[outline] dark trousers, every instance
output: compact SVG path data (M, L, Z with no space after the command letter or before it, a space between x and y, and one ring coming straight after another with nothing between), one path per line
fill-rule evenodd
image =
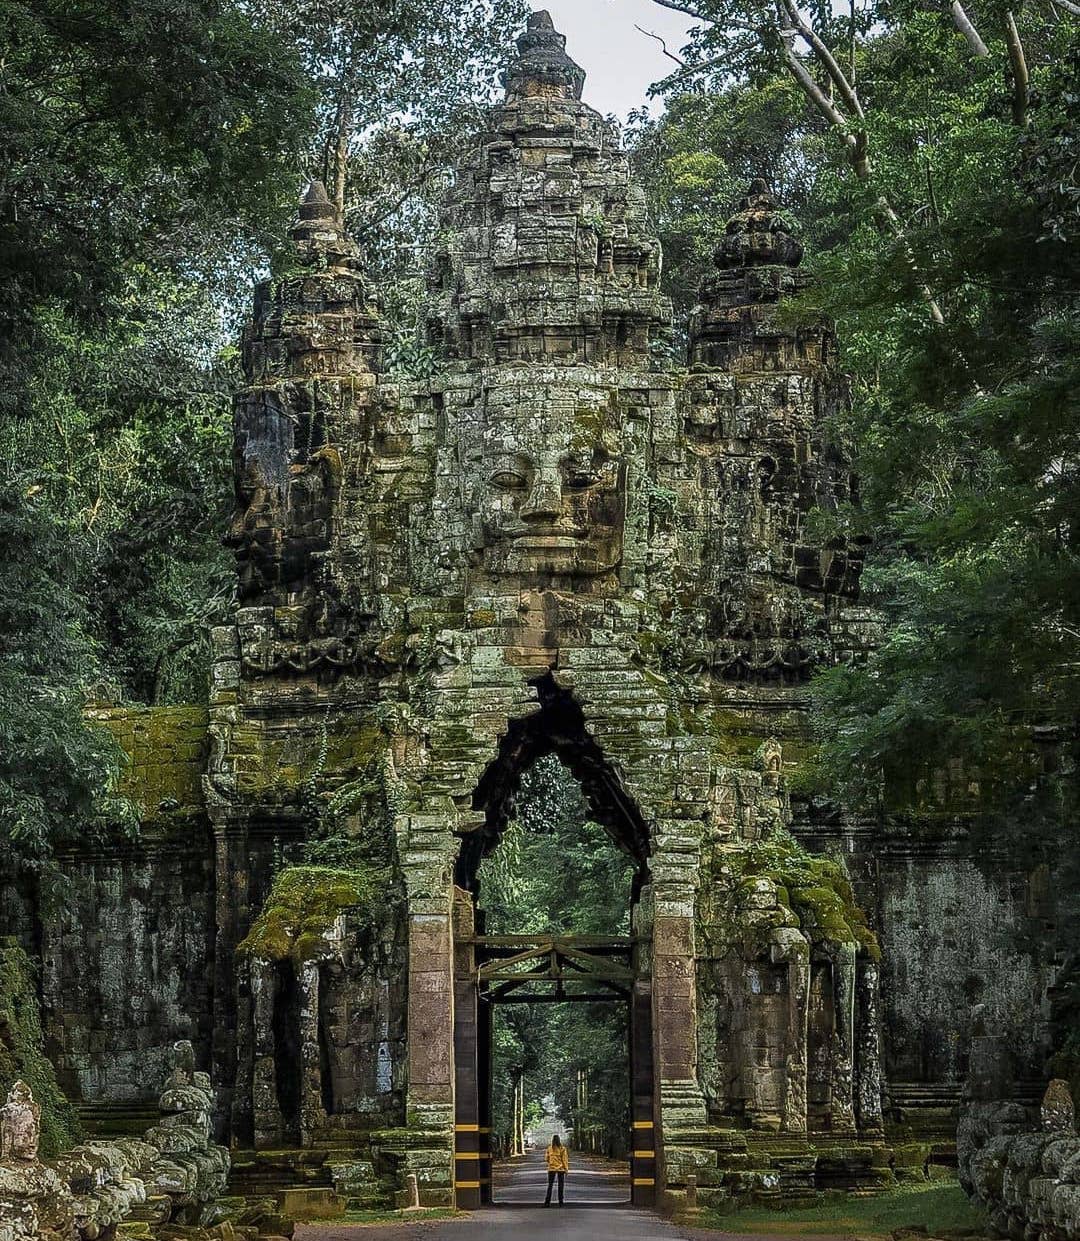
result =
M550 1204L551 1200L552 1192L556 1177L558 1178L558 1200L559 1204L563 1204L564 1196L564 1187L565 1173L561 1171L548 1171L548 1184L545 1204Z

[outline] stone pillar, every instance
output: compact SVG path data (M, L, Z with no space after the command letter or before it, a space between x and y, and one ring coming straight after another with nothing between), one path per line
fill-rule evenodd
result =
M455 1162L454 1185L456 1205L463 1210L480 1206L482 1199L480 1112L479 998L474 946L468 941L475 931L475 916L472 895L466 891L455 889L453 905L454 957L454 1023L453 1027L455 1088L454 1097Z
M214 834L215 881L215 912L212 1070L215 1081L232 1084L236 1078L237 1060L235 1007L236 999L236 949L249 924L249 891L247 866L248 838L246 823L229 820L217 820L215 815ZM220 1096L227 1115L231 1102L231 1085Z
M325 1120L326 1115L323 1104L321 1064L319 1037L319 991L320 977L318 960L304 961L298 970L298 977L301 1063L300 1068L300 1146L309 1148L315 1144L315 1132Z
M246 960L238 963L236 974L236 1004L237 1020L236 1043L236 1073L230 1108L230 1137L238 1146L254 1145L253 1110L254 1030L253 1013L252 963Z
M677 821L662 826L656 837L656 849L651 864L654 904L652 959L652 998L655 1057L654 1063L659 1085L661 1122L665 1135L682 1128L702 1128L706 1122L704 1098L698 1079L697 1016L694 920L700 841L688 832L689 824Z
M786 1055L781 1123L781 1132L803 1136L807 1130L808 1032L811 972L810 965L810 945L795 928L781 928L774 932L773 958L775 963L786 962L788 975L788 1019L786 1035Z
M856 1060L855 1098L859 1130L864 1137L882 1137L884 1133L882 1102L882 1072L880 1006L880 966L868 957L857 960L856 985L855 1025Z
M216 1094L225 1119L230 1113L237 1066L236 1029L236 978L235 949L246 931L249 916L247 815L237 809L237 785L229 754L230 733L239 716L237 701L241 670L239 636L234 624L213 627L211 634L213 649L210 683L209 758L201 786L213 832L215 898L211 1066L213 1079L221 1084ZM219 1136L224 1138L226 1125L221 1123Z
M410 912L409 924L408 1065L407 1123L414 1128L450 1131L453 1123L454 1090L452 1045L453 1041L453 983L450 914L448 907L444 913Z
M252 960L250 967L253 1059L252 1068L252 1115L254 1144L258 1148L274 1147L281 1144L283 1136L283 1118L278 1104L274 1036L274 1015L277 987L275 963Z
M705 1100L698 1077L697 1015L694 919L700 844L698 837L689 833L690 823L676 821L660 825L651 864L654 904L652 952L652 997L654 1064L657 1087L655 1146L658 1194L685 1183L686 1173L715 1158L714 1154L695 1145L707 1123Z
M834 1035L830 1071L830 1108L832 1133L849 1136L856 1132L854 1104L854 1054L855 1032L856 967L855 944L837 943L830 945L829 955L831 966L834 1018Z

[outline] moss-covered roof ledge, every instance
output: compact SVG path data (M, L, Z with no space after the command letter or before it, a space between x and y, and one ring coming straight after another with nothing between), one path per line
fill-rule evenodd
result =
M747 848L722 852L724 869L737 879L736 895L739 904L758 935L772 928L799 927L815 947L853 943L859 952L878 962L881 954L878 940L857 900L842 859L809 853L799 842L785 832L765 841L760 841Z
M300 964L306 961L329 959L339 954L343 945L346 913L355 909L371 917L384 897L387 883L385 871L374 869L295 866L282 871L275 879L270 895L246 938L238 945L237 954L241 959Z
M199 816L205 813L201 779L205 769L208 743L208 710L195 704L163 707L95 705L87 708L86 717L109 731L128 759L114 791L135 804L141 824L145 827L167 826L173 820Z

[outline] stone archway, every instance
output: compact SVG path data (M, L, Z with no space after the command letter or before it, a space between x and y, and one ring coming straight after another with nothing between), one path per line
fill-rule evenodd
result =
M616 770L588 730L580 705L549 673L533 682L541 709L510 722L497 754L479 780L472 803L483 816L477 826L462 834L454 875L454 993L455 1199L460 1207L478 1206L491 1201L491 1049L494 1008L521 984L536 995L536 962L551 962L539 998L566 1002L608 1000L626 1006L629 1100L630 1199L633 1205L650 1206L656 1201L656 1148L652 992L652 894L649 867L650 835L641 813ZM478 906L480 861L495 849L508 822L523 772L546 754L555 754L581 785L592 817L605 828L614 845L633 861L628 937L575 936L572 932L559 936L486 936L482 911ZM516 968L528 969L533 982L517 984Z

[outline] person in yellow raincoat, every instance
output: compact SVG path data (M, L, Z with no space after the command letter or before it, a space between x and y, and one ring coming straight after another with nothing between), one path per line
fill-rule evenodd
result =
M548 1175L547 1193L544 1205L549 1206L551 1202L552 1190L557 1176L558 1182L558 1205L562 1206L564 1198L564 1184L565 1176L569 1169L568 1153L567 1149L562 1143L560 1138L557 1134L552 1137L551 1143L546 1151L546 1159Z

